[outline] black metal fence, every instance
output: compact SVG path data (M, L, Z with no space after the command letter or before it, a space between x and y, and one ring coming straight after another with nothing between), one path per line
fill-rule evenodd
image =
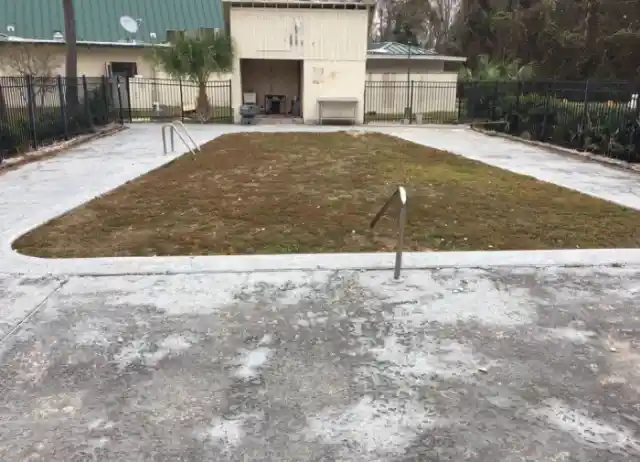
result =
M506 82L464 82L459 85L458 93L461 121L479 123L486 128L530 139L547 142L578 150L591 152L631 162L640 162L640 105L638 101L640 87L626 82L600 82L588 81L576 82L554 81L540 81L524 82L510 81Z
M231 97L231 84L230 80L220 81L209 81L205 86L201 87L195 82L177 79L129 78L120 85L120 105L124 108L125 118L132 122L137 121L173 120L179 118L185 122L192 121L212 123L233 123L233 115Z
M460 118L457 94L458 86L456 82L397 81L366 81L365 86L365 117L365 123L372 122L398 122L404 120L420 123L454 123Z
M401 82L367 81L365 85L365 122L404 121L412 123L478 123L489 129L604 155L633 162L640 162L640 87L626 82L506 81L436 82L415 81Z
M179 118L186 122L191 120L211 123L220 122L229 123L233 121L233 112L231 106L231 81L211 81L201 88L197 83L175 79L153 79L110 77L82 77L74 80L62 77L42 77L20 76L16 77L0 77L0 158L27 151L58 141L67 140L77 135L94 132L97 128L113 122L120 123L174 119ZM198 104L199 98L202 103L206 97L207 104Z
M624 82L504 81L438 82L413 81L403 82L367 81L365 85L365 122L398 121L404 120L420 123L479 123L490 129L640 163L640 87ZM153 121L179 118L185 121L229 123L233 121L230 81L211 81L201 88L197 83L178 79L161 79L86 77L76 79L21 76L0 78L0 157L26 151L52 142L95 131L97 127L113 122Z
M20 76L20 77L0 77L0 158L19 152L24 152L60 140L65 140L78 135L92 132L98 127L112 122L115 117L110 86L106 78L93 78L83 77L74 80L61 77L42 77Z

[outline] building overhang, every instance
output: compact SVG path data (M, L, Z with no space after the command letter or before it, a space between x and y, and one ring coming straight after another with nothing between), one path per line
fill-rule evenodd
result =
M324 9L365 9L375 7L375 0L222 0L223 5L229 5L234 7L255 8L287 8Z
M418 54L414 55L391 55L383 53L369 52L367 55L367 60L412 60L410 61L418 60L441 61L454 62L458 62L462 63L467 61L467 57L462 57L454 56L433 54L427 55Z
M169 46L169 43L151 43L147 42L125 41L108 42L106 41L78 41L75 43L79 46L94 46L111 47L134 48L145 48L159 46ZM63 39L38 39L9 36L7 37L0 37L0 45L5 44L28 44L59 45L66 45L66 41Z

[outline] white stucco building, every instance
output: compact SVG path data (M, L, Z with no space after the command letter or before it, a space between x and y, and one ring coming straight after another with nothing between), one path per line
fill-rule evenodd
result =
M445 62L462 63L464 58L440 56L418 48L389 43L370 46L370 28L374 12L375 0L222 0L226 26L236 46L236 63L232 77L232 105L235 110L235 120L239 120L238 109L248 95L268 112L273 109L271 100L275 97L278 111L290 111L293 100L299 97L302 117L306 123L316 123L321 119L354 118L356 123L362 123L368 106L401 113L406 104L408 88L403 89L379 85L367 104L366 81L391 82L412 80L448 83L449 91L438 92L439 105L455 105L457 68L445 69Z
M348 116L351 112L358 122L363 122L365 83L369 26L372 20L374 0L341 1L337 0L288 0L284 1L224 0L223 5L228 30L236 46L236 63L232 77L232 104L235 109L239 107L246 92L256 92L258 104L263 104L269 96L284 97L284 105L289 106L294 97L300 97L301 114L307 124L319 121L323 101L327 106L325 110L336 116ZM236 110L236 120L240 116Z
M160 2L152 9L146 0L128 0L127 5L95 0L83 0L76 4L78 36L78 74L93 78L103 76L125 78L128 84L120 88L119 102L136 114L154 114L153 108L163 106L170 115L193 111L197 96L197 84L173 80L149 59L149 47L166 46L172 33L197 29L220 30L230 34L235 44L236 54L233 73L212 76L208 95L211 105L219 109L218 114L233 114L233 120L239 121L239 106L250 96L268 117L295 117L309 124L318 123L322 119L346 118L358 123L366 121L365 115L398 119L409 105L414 113L449 113L455 111L457 103L456 87L458 68L465 58L440 55L427 50L391 42L371 44L370 33L376 0L184 0L178 4ZM64 75L64 57L66 46L62 30L60 2L50 2L46 21L36 22L25 12L37 7L36 0L22 0L31 6L18 8L16 1L4 0L6 8L0 14L0 31L4 27L8 32L0 35L0 58L15 49L30 44L51 63L51 75ZM124 17L137 22L137 31L131 34L120 25ZM17 71L6 65L7 59L0 59L0 74L15 76ZM52 106L59 105L56 91L46 93L45 103ZM19 98L6 98L9 104L23 104Z

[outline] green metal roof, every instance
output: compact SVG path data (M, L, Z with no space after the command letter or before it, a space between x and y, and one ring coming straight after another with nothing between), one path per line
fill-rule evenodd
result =
M188 30L200 28L215 28L224 29L224 19L220 0L74 0L77 27L77 41L100 42L116 42L126 40L149 43L166 41L166 30ZM64 32L62 0L0 0L0 33L27 39L38 39L51 40L55 31ZM130 16L138 21L140 29L134 34L127 33L119 24L122 16ZM156 33L155 41L149 34Z
M438 55L435 51L422 48L415 46L411 46L396 42L377 42L369 44L368 53L379 55L400 56L408 55L410 53L413 55Z

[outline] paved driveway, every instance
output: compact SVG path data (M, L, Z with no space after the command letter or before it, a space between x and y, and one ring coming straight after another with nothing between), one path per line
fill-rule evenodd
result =
M640 460L640 335L640 267L633 251L560 253L513 252L474 255L452 253L425 260L418 254L397 283L386 268L392 256L265 257L194 259L116 259L47 262L15 256L9 249L10 237L162 163L156 127L141 126L51 160L0 176L0 362L0 460L213 461L615 461ZM531 154L546 163L545 175L557 167L558 182L570 180L590 193L614 196L633 207L638 183L632 174L563 158L537 150ZM459 151L486 139L464 130L385 129ZM514 160L525 147L488 137L481 148L468 153L525 169ZM202 142L223 128L198 127L194 134ZM582 261L583 267L561 267L568 261Z
M640 459L640 355L636 346L640 324L640 282L637 269L547 269L456 269L408 271L400 283L393 282L388 271L354 271L88 277L13 280L0 291L44 297L41 303L2 344L0 379L0 460L219 461L562 461L627 461Z

